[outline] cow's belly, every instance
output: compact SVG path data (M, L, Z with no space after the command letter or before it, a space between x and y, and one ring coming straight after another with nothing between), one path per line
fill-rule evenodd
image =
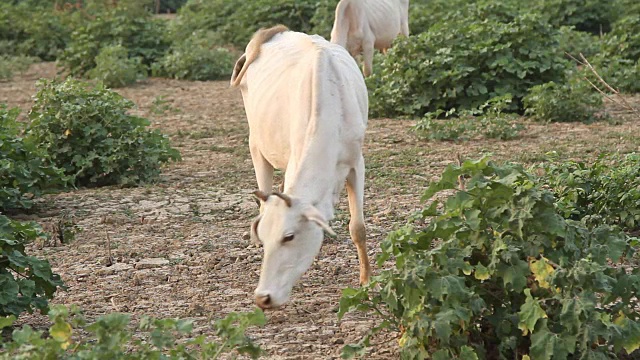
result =
M270 109L272 111L258 111L257 116L249 118L250 132L250 146L258 150L267 161L275 168L283 170L286 168L290 155L290 149L289 126L287 117L283 114L275 113Z

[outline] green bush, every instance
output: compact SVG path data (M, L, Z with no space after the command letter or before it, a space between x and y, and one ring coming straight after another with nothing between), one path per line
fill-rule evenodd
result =
M70 36L69 14L53 12L51 2L47 6L41 5L24 3L14 4L3 2L0 6L0 38L2 53L6 54L38 57L46 61L55 60L64 47Z
M538 121L549 122L591 122L598 119L597 115L603 111L604 107L602 97L588 82L573 75L567 83L563 84L552 82L532 87L523 101L526 109L525 114Z
M214 47L215 41L209 40L216 35L210 33L206 34L197 33L191 36L184 41L173 45L171 49L167 55L157 63L152 66L152 72L154 76L159 76L190 80L213 80L225 77L229 77L235 61L235 57L231 52L224 48Z
M315 13L317 1L311 0L255 0L242 2L238 9L227 19L225 19L225 24L220 30L224 40L233 45L244 48L252 36L259 28L272 26L278 24L282 24L295 31L308 33L311 29L311 20Z
M169 46L169 41L167 37L167 21L159 19L153 19L148 11L132 5L128 6L125 1L115 8L108 8L97 12L94 19L79 24L74 30L69 43L60 57L61 64L74 76L82 76L96 66L96 59L102 48L116 45L120 45L128 50L128 57L133 58L141 58L142 64L148 67L164 56Z
M161 0L160 3L160 13L174 13L184 5L187 1L188 0Z
M588 59L601 77L610 85L615 89L623 93L635 93L640 92L640 60L635 61L617 56L610 56L602 53L594 56ZM595 84L601 85L598 79L592 72L585 72L585 76ZM601 87L603 90L609 92L602 85Z
M454 19L478 22L489 20L507 23L514 21L520 15L524 13L519 2L511 0L504 1L482 0L471 2L467 0L419 0L410 2L409 17L410 34L417 34L428 31L431 27L443 21L443 19ZM532 12L528 8L527 13Z
M178 151L171 147L168 138L157 130L148 130L149 120L126 114L135 104L116 93L102 87L87 89L85 84L70 78L62 82L44 80L38 84L40 88L35 97L35 102L30 114L31 123L28 128L27 139L38 144L50 154L52 160L70 176L77 185L94 186L113 184L134 184L155 180L160 172L160 167L163 163L180 158Z
M559 48L563 53L567 53L577 59L581 53L588 58L590 58L601 52L602 41L600 37L589 33L576 30L572 27L566 26L559 27Z
M128 50L120 45L103 47L95 59L96 67L86 72L89 78L101 81L107 87L114 88L123 87L136 82L139 78L144 77L145 71L142 66L140 57L133 58L129 58Z
M243 49L255 32L262 27L268 27L278 24L283 24L295 31L310 33L315 24L319 31L325 31L326 27L327 14L321 14L328 11L328 3L309 0L262 0L239 2L232 2L224 0L190 0L179 11L171 32L175 43L184 39L197 32L217 32L219 41L216 45L230 44ZM318 7L322 8L321 13L312 21Z
M530 87L550 81L563 81L565 71L571 65L558 50L558 32L536 15L514 15L513 21L500 23L499 19L508 19L512 14L507 10L490 15L485 20L476 20L476 16L482 15L487 8L477 9L470 5L470 9L463 9L431 26L427 32L409 37L399 37L382 62L367 81L370 92L370 108L373 116L396 116L400 115L419 116L441 109L447 111L451 109L473 109L494 97L512 93L514 100L509 110L520 110L522 98Z
M591 227L601 224L617 225L628 232L640 231L640 154L633 154L600 156L593 164L587 164L583 162L568 161L559 163L552 162L545 165L545 174L542 180L550 186L558 199L557 204L558 208L565 218L580 220Z
M28 325L13 331L12 340L3 344L0 353L0 360L21 359L29 360L52 359L101 359L124 360L149 359L218 359L222 355L235 352L256 359L264 352L245 335L246 328L255 325L261 326L265 324L264 314L259 310L249 313L232 313L212 324L216 334L222 341L213 341L201 335L185 340L180 339L193 334L193 322L188 320L142 318L135 333L129 325L130 315L114 313L99 317L95 322L88 324L76 306L68 308L58 305L51 308L49 318L53 324L48 331L49 336L45 337L42 331L35 331ZM16 318L0 318L0 328L10 326ZM83 330L90 335L79 340L74 334L74 329Z
M579 31L588 32L594 34L606 33L611 30L611 24L614 22L619 11L618 1L614 0L610 1L590 0L539 0L533 10L549 17L549 22L556 27L563 26L573 26Z
M511 96L508 94L502 97L491 99L486 103L476 109L456 111L452 110L448 112L440 111L428 113L414 126L413 130L417 132L418 136L432 140L448 140L452 141L465 140L480 136L493 139L510 140L517 137L524 126L515 122L517 116L503 112L511 101ZM438 119L444 114L445 119Z
M605 53L609 56L616 56L635 61L640 60L640 5L635 6L636 11L631 11L614 23L612 31L605 36L604 40L605 44L603 46Z
M26 244L44 235L36 224L13 221L5 216L0 214L0 325L3 316L12 315L16 317L25 311L32 313L35 308L45 314L48 309L48 299L52 299L57 289L64 286L59 275L53 273L48 262L26 254L25 249Z
M18 108L7 109L5 105L0 105L0 210L29 208L33 205L32 198L52 189L65 187L65 181L62 170L57 168L53 165L49 156L46 152L39 148L37 143L25 141L22 136L24 125L16 120L20 111Z
M217 32L228 20L229 16L242 7L242 3L236 3L225 0L190 0L178 11L178 15L169 28L174 45L181 40L189 38L196 33L201 32ZM223 41L220 38L220 43L211 45L222 45Z
M309 33L313 34L317 34L330 41L330 38L335 16L335 11L339 0L321 0L317 2L315 11L309 22L310 22L311 29Z
M578 222L567 220L557 213L554 196L522 168L514 165L498 165L485 159L447 166L439 181L430 184L423 197L427 201L442 191L453 192L443 203L435 200L417 214L409 225L390 234L381 244L382 252L377 259L379 267L392 258L395 266L377 276L365 288L344 290L339 312L340 317L347 311L376 311L384 321L372 331L388 328L401 330L400 351L403 359L550 359L606 359L636 351L640 346L640 316L635 298L640 291L640 269L620 267L620 262L633 255L632 239L604 225L589 230ZM368 335L358 344L345 346L343 354L349 356L363 352L370 340ZM463 190L457 190L460 175L467 179Z

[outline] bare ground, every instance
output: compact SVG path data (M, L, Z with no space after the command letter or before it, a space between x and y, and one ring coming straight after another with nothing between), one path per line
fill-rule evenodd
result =
M160 183L136 188L107 187L96 189L82 189L44 197L35 212L19 218L36 220L46 227L66 215L71 217L81 230L73 243L32 249L36 255L47 257L69 287L54 299L53 303L81 305L90 319L112 311L128 312L136 319L143 315L159 317L188 317L196 320L197 332L209 334L208 319L221 317L232 311L250 311L254 308L252 293L257 284L262 249L250 246L245 234L258 210L250 194L256 187L247 144L248 130L239 91L228 89L228 82L191 82L153 78L118 92L136 103L135 113L149 118L155 127L170 135L174 146L182 152L183 161L166 166ZM421 141L408 131L415 122L385 119L370 119L365 148L367 168L365 211L371 258L378 252L378 244L388 232L402 225L410 214L421 207L419 199L426 185L460 154L464 158L477 158L487 153L500 160L510 160L531 164L542 160L547 151L557 151L562 158L591 159L601 152L640 150L640 119L612 105L608 109L622 124L527 124L528 129L520 139L512 141L481 140L459 143ZM358 285L357 255L348 235L348 210L345 194L332 225L339 235L337 239L326 239L317 260L294 289L291 305L267 313L268 325L249 332L267 351L271 359L337 359L343 343L355 342L377 319L351 313L339 322L336 314L341 288ZM0 103L21 107L26 114L31 105L37 78L55 76L54 64L36 64L26 73L0 85ZM391 341L373 348L369 359L397 358L397 342ZM161 95L172 108L161 114L153 113L154 101ZM42 315L21 317L21 322L41 326L47 322ZM107 267L108 244L115 263ZM640 98L630 98L636 105Z

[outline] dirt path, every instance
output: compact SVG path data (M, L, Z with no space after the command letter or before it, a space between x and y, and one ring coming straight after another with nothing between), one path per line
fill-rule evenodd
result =
M256 186L247 144L248 130L239 92L229 89L227 82L191 82L162 79L151 79L118 92L137 103L135 113L149 118L153 125L171 136L172 142L182 153L184 161L166 166L161 183L135 188L117 188L83 189L44 197L36 213L22 217L36 220L46 226L66 214L82 229L72 243L35 250L37 255L47 257L68 286L68 291L59 293L53 303L80 304L90 318L114 311L129 312L136 318L144 314L159 317L191 317L198 323L197 332L207 333L207 319L220 317L231 311L249 311L254 308L252 294L258 280L262 249L250 247L246 235L251 219L258 214L251 194ZM383 119L370 119L365 148L367 167L365 211L368 229L370 256L376 255L379 241L390 231L405 223L407 217L421 206L419 199L428 181L435 178L459 154L467 159L491 152L495 158L531 163L541 160L546 152L554 150L566 158L592 158L602 151L639 151L638 132L640 120L628 116L622 125L598 124L555 124L546 126L530 124L522 139L506 142L482 140L458 144L420 141L408 130L414 122ZM349 315L339 323L336 314L341 288L357 285L358 271L356 252L348 237L348 213L345 193L331 226L339 233L338 239L327 239L316 262L294 289L291 304L279 310L267 312L268 325L250 332L274 359L338 359L342 344L356 341L376 319ZM52 64L36 64L27 73L7 83L0 83L0 102L28 110L38 77L51 77L56 74ZM396 342L392 341L374 349L369 359L396 358ZM159 115L152 111L160 95L172 108ZM21 321L33 324L45 322L42 316L25 316ZM115 261L112 266L106 266L108 243Z

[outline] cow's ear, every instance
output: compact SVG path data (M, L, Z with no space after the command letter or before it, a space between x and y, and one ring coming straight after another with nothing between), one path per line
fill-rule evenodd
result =
M324 217L315 206L310 206L304 211L303 216L306 220L314 222L318 225L328 234L334 238L337 234L333 231Z
M258 226L262 215L258 215L253 221L251 225L250 235L250 239L253 244L259 245L261 244L261 240L259 238L257 231Z
M233 87L237 87L242 79L239 77L246 62L246 54L243 54L236 62L233 69L232 76L230 82L230 86Z

